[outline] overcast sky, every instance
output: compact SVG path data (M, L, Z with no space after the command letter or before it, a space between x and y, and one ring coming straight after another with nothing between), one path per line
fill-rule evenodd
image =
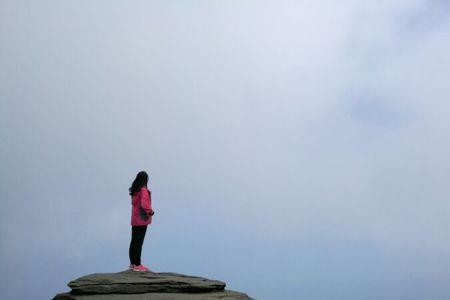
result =
M343 299L347 300L450 299L450 14L449 1L415 0L192 1L40 1L0 0L0 299L46 299L66 290L68 281L88 273L121 271L127 268L131 209L128 187L140 169L149 172L155 215L143 245L143 263L156 271L172 271L226 281L228 288L245 292L258 299Z

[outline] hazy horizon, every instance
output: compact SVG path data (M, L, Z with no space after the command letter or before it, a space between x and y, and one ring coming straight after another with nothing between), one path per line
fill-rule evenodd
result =
M1 268L0 299L47 299L67 289L68 281L89 273L122 271L127 268L131 210L128 189L138 170L149 172L155 215L143 245L142 262L156 270L184 273L226 281L227 288L244 292L257 299L340 299L351 300L446 299L450 297L449 181L450 125L450 2L437 0L321 1L0 1L0 264Z

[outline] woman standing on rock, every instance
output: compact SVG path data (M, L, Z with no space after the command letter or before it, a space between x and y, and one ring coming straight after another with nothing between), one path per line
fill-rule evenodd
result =
M141 257L142 247L147 229L147 227L152 221L152 217L154 213L151 203L151 191L147 188L148 176L144 170L138 173L129 190L131 198L132 209L131 216L131 223L132 229L131 240L129 250L129 254L130 264L129 269L135 271L149 271L149 268L141 264Z

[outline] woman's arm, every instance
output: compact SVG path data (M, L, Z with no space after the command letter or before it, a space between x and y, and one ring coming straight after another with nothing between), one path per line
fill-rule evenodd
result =
M145 189L146 190L141 190L141 205L143 208L147 213L148 214L153 215L154 213L151 207L151 193L149 190Z

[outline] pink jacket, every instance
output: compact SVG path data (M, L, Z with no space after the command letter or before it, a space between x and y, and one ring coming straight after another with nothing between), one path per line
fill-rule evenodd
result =
M151 224L152 220L152 216L147 213L152 211L151 200L151 191L146 188L147 187L142 187L139 192L138 192L132 197L132 201L131 224L133 226L147 225ZM147 220L143 219L140 212L140 207L144 208L142 212L145 212L148 216ZM146 214L143 215L146 216Z

